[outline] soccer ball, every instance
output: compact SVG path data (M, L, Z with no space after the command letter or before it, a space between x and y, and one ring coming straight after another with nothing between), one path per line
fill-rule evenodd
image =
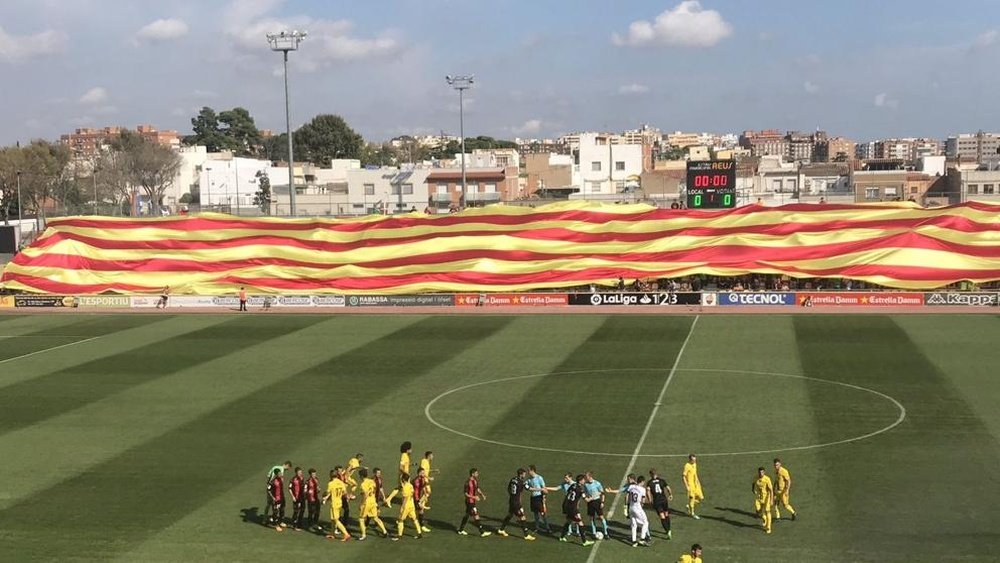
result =
M604 538L604 534L601 532L599 531L595 533L595 536L597 540L603 540Z

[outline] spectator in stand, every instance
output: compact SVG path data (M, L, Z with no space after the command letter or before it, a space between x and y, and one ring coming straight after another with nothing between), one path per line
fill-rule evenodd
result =
M625 290L625 283L624 279L621 275L618 279L617 287L619 292L624 292Z

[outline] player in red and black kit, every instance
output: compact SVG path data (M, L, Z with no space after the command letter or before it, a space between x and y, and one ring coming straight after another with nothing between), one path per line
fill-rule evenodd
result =
M383 504L386 498L386 495L383 486L383 480L381 470L378 466L373 469L373 479L375 483L376 487L376 500L379 505Z
M525 469L519 468L515 476L511 478L507 486L507 490L509 497L508 513L503 520L497 535L508 537L506 529L512 518L517 517L522 529L524 535L524 539L528 541L534 541L535 537L528 530L522 502L522 496L527 487Z
M305 481L301 467L296 467L294 476L290 482L289 487L289 491L293 507L292 526L295 531L302 530L306 503L305 488Z
M422 532L429 532L432 530L424 524L424 515L426 508L427 495L429 480L424 469L420 469L416 477L412 482L414 489L414 496L415 508L418 522Z
M587 540L583 529L583 521L579 509L579 502L584 494L584 487L585 475L580 474L576 476L575 483L565 483L564 488L566 495L563 502L562 509L566 518L566 522L560 540L562 542L567 542L571 524L576 524L578 533L585 547L593 544L593 542Z
M672 491L666 481L659 476L655 469L649 469L650 480L647 484L647 489L652 497L652 504L660 519L662 527L666 533L668 539L672 539L671 525L669 514L669 501L672 500Z
M463 535L468 535L464 528L471 517L480 532L480 537L486 537L492 534L490 531L485 530L481 523L476 504L479 499L486 500L486 496L479 487L478 480L479 473L475 467L469 470L470 476L464 487L465 507L466 513L462 520L458 530L458 534Z
M319 527L321 497L319 487L319 482L317 476L317 471L313 468L309 468L309 475L304 484L304 493L305 499L308 509L308 526L310 530Z
M271 513L270 524L274 526L276 531L283 531L281 525L284 519L284 513L285 503L283 487L283 480L280 471L275 469L272 478L268 484L268 494Z

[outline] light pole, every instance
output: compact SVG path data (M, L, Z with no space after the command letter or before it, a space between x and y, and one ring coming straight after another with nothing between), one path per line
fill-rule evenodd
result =
M22 219L23 219L22 212L21 184L21 177L22 173L19 169L16 173L17 202L18 204L18 217L19 233L21 228L23 228Z
M288 144L289 189L290 203L290 216L296 216L295 198L293 142L290 124L289 90L288 81L288 51L296 51L300 42L307 36L307 32L300 32L294 30L290 32L284 31L279 33L266 35L271 47L272 51L280 51L283 55L286 123L286 132Z
M470 89L474 82L474 75L462 76L457 76L449 75L445 77L449 85L459 92L460 104L460 118L461 156L462 187L461 208L465 208L467 195L466 192L467 187L466 174L466 155L464 129L464 91Z

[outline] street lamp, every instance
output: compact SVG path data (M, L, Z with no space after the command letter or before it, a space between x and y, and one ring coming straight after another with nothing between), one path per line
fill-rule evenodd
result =
M286 123L286 133L288 141L289 191L290 199L290 213L293 218L296 214L295 202L293 141L290 126L290 119L288 73L288 52L298 50L299 43L307 37L307 32L301 32L294 30L290 32L284 31L276 34L270 33L266 35L271 47L272 51L280 51L283 55Z
M460 104L460 118L461 156L462 188L461 207L465 208L467 195L466 192L467 187L466 176L466 155L464 131L464 91L470 89L474 82L474 75L461 76L447 75L446 80L450 86L459 92Z

